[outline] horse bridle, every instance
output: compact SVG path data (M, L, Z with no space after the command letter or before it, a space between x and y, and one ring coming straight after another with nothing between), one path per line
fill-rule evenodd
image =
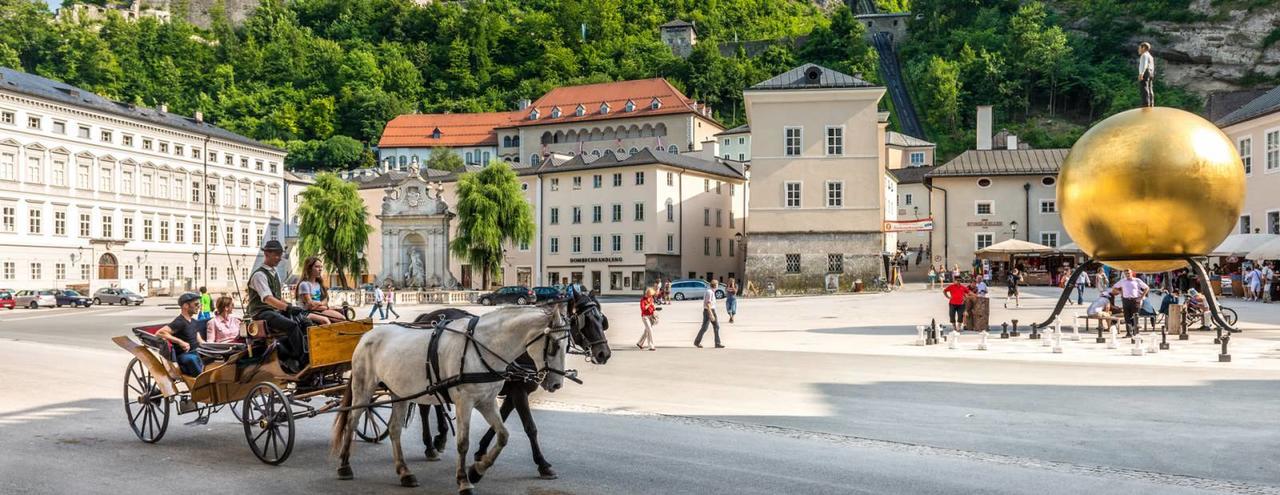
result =
M567 353L580 355L584 356L587 362L594 363L594 358L590 347L607 342L607 337L603 336L606 329L606 319L601 310L598 302L593 299L589 299L579 307L576 300L572 301L573 313L569 318L571 322L570 327L571 345L566 351ZM594 312L600 323L601 333L600 338L595 340L587 340L584 330L588 314Z
M550 359L559 351L563 341L572 342L572 330L568 319L561 317L555 319L542 336L535 337L525 344L526 351L540 338L544 339L544 346L542 367L534 372L534 379L537 383L541 383L548 373L553 373L580 384L584 383L577 377L577 371L570 369L556 369L549 365ZM565 352L568 353L572 345L565 345ZM557 337L556 334L565 334Z

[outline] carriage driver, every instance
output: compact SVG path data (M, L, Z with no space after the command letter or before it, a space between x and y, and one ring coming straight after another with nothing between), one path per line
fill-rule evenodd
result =
M278 339L281 362L288 372L297 372L305 366L305 346L302 329L298 322L286 315L293 315L303 312L302 308L289 305L282 300L281 283L275 270L283 255L283 248L279 241L269 240L262 249L264 261L250 276L246 311L253 320L262 320L268 328L285 334L284 338Z

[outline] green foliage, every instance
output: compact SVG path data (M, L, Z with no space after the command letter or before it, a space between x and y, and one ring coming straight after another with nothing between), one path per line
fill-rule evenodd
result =
M450 249L453 254L479 268L483 275L483 287L488 288L490 275L497 276L504 254L503 245L528 242L534 237L533 211L521 193L520 184L514 171L502 161L495 161L480 171L463 174L457 182L457 198L458 225L456 237L451 242Z
M426 168L449 172L458 171L464 169L465 165L462 158L455 152L447 148L437 147L432 149L426 161Z
M1268 48L1280 40L1280 27L1275 27L1267 35L1262 42L1262 47L1264 50Z
M935 55L926 60L912 65L909 70L910 77L920 85L932 90L917 97L925 119L932 128L939 129L954 128L959 119L959 97L961 89L959 64L948 61Z
M875 0L874 2L877 10L882 13L905 12L911 12L911 0Z
M322 140L301 141L295 140L286 142L284 146L289 153L286 157L286 166L291 169L316 171L329 170L347 170L373 166L375 160L373 154L360 142L350 137L338 135Z
M365 268L360 254L365 250L372 228L366 221L368 214L354 184L342 180L332 174L323 173L316 176L315 183L305 189L298 207L299 231L298 255L296 259L300 263L308 257L319 254L329 269L335 271L343 287L349 287L347 273L357 278Z

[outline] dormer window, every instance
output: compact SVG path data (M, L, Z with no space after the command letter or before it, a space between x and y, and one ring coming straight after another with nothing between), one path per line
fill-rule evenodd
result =
M626 112L631 112L635 111L636 106L634 102L630 100L628 100L625 105L624 110Z
M440 139L442 133L438 127L433 130L431 135L432 139Z
M530 112L529 116L529 120L535 120L539 119L540 115L540 112L535 108Z
M561 111L559 107L557 106L552 109L551 114L551 118L559 118L561 115Z
M653 110L658 110L661 106L661 102L657 97L653 98L650 104L650 108Z
M604 114L608 114L610 110L610 108L607 102L606 103L602 103L599 109L599 113L603 115Z
M580 117L585 115L585 106L581 104L580 104L576 107L575 114L575 115Z

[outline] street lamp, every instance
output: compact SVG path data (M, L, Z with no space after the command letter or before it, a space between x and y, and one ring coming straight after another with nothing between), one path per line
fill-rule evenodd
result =
M76 265L79 261L83 259L83 253L84 247L78 247L75 253L70 254L71 265Z
M192 256L194 267L194 271L192 281L195 282L202 279L201 275L201 271L199 262L200 258L200 254L197 252L193 252Z
M1016 220L1010 222L1010 227L1012 231L1012 238L1016 239L1017 237L1018 223Z

